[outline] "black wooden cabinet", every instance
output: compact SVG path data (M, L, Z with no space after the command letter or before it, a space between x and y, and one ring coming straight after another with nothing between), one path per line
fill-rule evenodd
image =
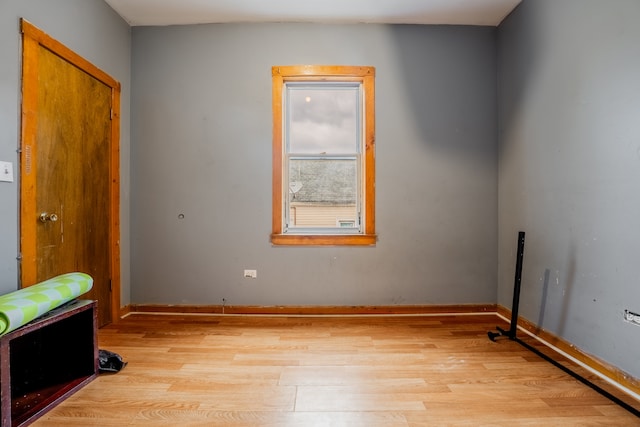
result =
M0 427L27 426L67 397L94 379L98 373L97 318L96 301L77 300L51 311L45 315L5 335L0 338Z

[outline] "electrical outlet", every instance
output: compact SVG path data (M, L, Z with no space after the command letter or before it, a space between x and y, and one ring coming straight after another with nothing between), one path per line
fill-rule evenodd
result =
M244 277L247 278L253 278L253 279L257 278L257 270L244 270Z
M640 314L635 313L625 309L624 314L624 320L635 325L636 325L640 326Z

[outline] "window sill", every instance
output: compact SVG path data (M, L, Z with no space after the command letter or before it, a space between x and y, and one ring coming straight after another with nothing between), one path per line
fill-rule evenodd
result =
M288 245L293 246L373 246L377 243L377 235L307 235L271 234L271 242L273 245L280 246Z

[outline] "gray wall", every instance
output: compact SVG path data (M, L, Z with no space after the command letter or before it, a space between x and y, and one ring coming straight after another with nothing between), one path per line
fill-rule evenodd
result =
M13 162L15 182L11 183L0 182L0 282L0 294L18 289L19 271L16 259L19 249L19 161L17 151L20 141L20 119L21 37L19 31L19 19L24 18L118 80L122 84L121 103L121 216L122 302L128 304L130 292L129 242L130 134L130 96L131 42L130 27L116 13L101 0L0 0L0 160Z
M496 28L357 25L269 24L220 24L214 25L133 28L132 109L132 303L220 304L224 297L229 305L357 305L494 303L496 299L497 265L497 163ZM271 230L271 66L295 64L370 65L376 67L377 189L377 228L380 242L374 247L272 247L268 238ZM242 278L243 269L258 269L256 280Z
M511 307L517 230L527 232L525 249L520 314L592 354L628 372L640 378L640 328L622 321L625 308L640 313L640 272L638 261L640 250L640 28L640 3L636 0L618 0L607 2L596 0L525 0L500 27L498 39L499 67L499 278L498 303Z

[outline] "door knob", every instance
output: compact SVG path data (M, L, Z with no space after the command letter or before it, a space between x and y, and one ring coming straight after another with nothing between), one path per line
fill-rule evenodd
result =
M57 214L53 213L49 214L49 213L44 212L40 214L39 218L41 222L45 223L48 221L52 222L56 222L58 219L58 218Z

